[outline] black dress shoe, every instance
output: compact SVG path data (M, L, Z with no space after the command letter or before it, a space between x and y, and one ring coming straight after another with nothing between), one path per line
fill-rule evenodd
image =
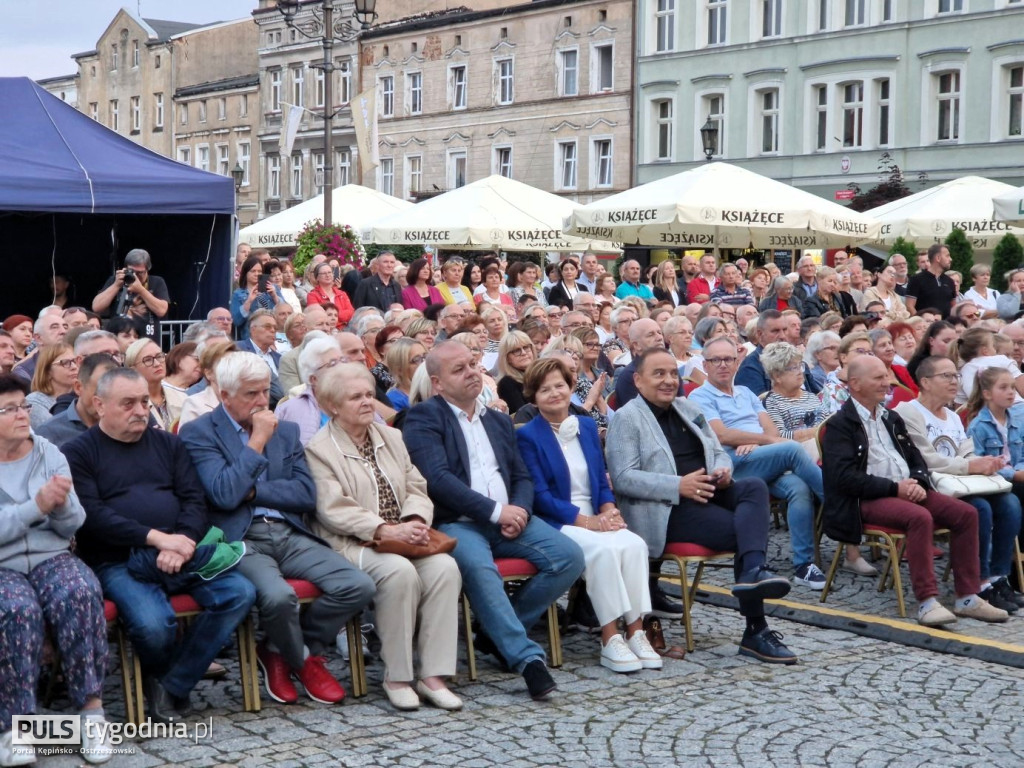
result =
M748 656L767 663L786 664L794 664L798 663L798 657L785 646L782 642L783 635L766 627L756 633L745 631L740 644L739 655Z
M744 572L731 590L734 596L738 598L769 599L779 599L790 593L791 585L789 580L784 577L778 576L763 566L759 566Z
M1013 603L1019 607L1024 607L1024 595L1014 590L1007 579L1004 577L993 582L992 585L1001 596L1006 600Z
M181 717L176 710L174 704L174 698L162 685L158 679L148 677L144 682L144 692L147 706L146 711L149 718L155 722L170 724L180 721Z
M482 631L478 631L475 636L474 641L475 650L482 654L489 655L495 658L502 670L507 672L511 671L505 659L491 638Z
M534 700L543 700L558 687L547 669L545 664L542 660L536 659L527 664L523 670L522 675L527 685L530 696Z
M184 697L172 696L171 697L173 708L180 718L186 718L192 715L194 712L190 694Z
M652 588L650 593L652 610L650 614L660 618L671 619L678 619L682 617L683 613L683 604L672 599L659 588Z

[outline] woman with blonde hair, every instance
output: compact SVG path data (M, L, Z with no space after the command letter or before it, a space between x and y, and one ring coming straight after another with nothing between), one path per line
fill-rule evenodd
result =
M863 295L863 303L865 307L873 301L881 301L886 307L885 315L892 321L903 321L910 317L910 313L907 309L902 297L895 290L897 277L894 267L888 265L878 273L877 284L866 289Z
M405 335L421 343L428 352L433 348L437 334L437 322L421 317L415 319L408 324L405 329Z
M506 334L499 344L497 356L497 368L499 376L497 385L499 397L506 402L510 414L514 415L526 402L523 392L524 373L535 358L535 351L530 337L525 332L513 330Z
M509 327L507 314L499 307L489 304L483 304L478 308L479 316L484 322L487 334L486 346L484 351L485 355L496 355L501 341L508 332ZM494 368L489 365L489 370Z
M471 291L462 283L465 267L465 261L458 257L454 257L447 260L441 268L443 281L436 287L446 304L459 303L464 303L472 307L474 303Z
M670 301L674 308L686 303L685 294L680 295L678 288L677 275L674 262L669 258L658 265L653 280L653 294L658 301Z
M125 354L125 367L134 369L147 381L149 392L149 410L152 421L159 429L170 430L173 421L163 383L166 373L166 356L155 342L148 338L142 338L130 345Z
M34 431L52 417L50 410L56 403L58 397L71 393L78 376L79 363L71 346L62 342L56 344L39 347L38 358L31 385L32 392L25 398L25 402L33 407L30 413L30 426Z
M395 341L386 351L385 360L387 368L393 377L395 383L387 392L388 398L396 411L402 411L409 407L409 394L413 375L426 359L427 350L422 343L412 338L404 337Z

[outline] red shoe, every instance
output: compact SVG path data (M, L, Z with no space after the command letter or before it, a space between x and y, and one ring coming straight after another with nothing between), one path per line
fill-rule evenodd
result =
M312 655L307 657L303 668L297 675L304 686L308 695L315 701L328 704L341 702L346 694L344 689L324 666L325 657Z
M257 660L264 677L265 687L269 696L278 702L288 704L297 702L298 693L291 679L291 670L283 657L278 653L269 651L260 646L257 650Z

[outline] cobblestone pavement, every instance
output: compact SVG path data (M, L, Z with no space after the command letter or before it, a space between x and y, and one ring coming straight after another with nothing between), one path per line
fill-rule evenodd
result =
M114 757L109 766L328 766L437 766L525 768L532 766L855 766L1020 766L1024 761L1024 670L912 648L835 630L771 620L802 659L796 668L765 665L735 655L743 621L732 610L699 604L693 611L698 650L682 661L667 660L665 669L620 676L598 665L598 638L577 631L564 637L565 665L553 672L560 689L547 703L530 702L520 677L503 673L481 656L478 682L469 683L463 658L455 690L467 703L464 711L450 715L428 707L405 715L392 710L380 692L381 666L368 659L370 695L335 707L308 702L284 707L264 696L262 713L243 713L234 658L225 660L231 674L225 683L201 683L194 696L198 720L212 718L213 734L197 744L173 738L126 741L136 753ZM893 593L877 593L872 580L843 573L827 606L897 618ZM996 628L962 620L956 631L1024 645L1023 617ZM771 556L780 573L791 576L786 531L773 531ZM113 719L124 716L117 675L108 677L107 708ZM81 766L78 757L40 757L40 766ZM789 599L816 607L818 593L796 588ZM707 583L729 584L731 569L714 569L706 577ZM668 642L682 643L681 623L665 621ZM333 656L329 666L348 685L347 664ZM943 600L948 603L952 585L944 585ZM825 543L823 557L831 557L832 545ZM908 612L914 606L908 589Z

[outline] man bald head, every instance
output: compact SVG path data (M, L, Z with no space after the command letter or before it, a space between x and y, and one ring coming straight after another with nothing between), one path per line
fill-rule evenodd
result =
M847 370L848 384L851 396L862 405L872 411L884 400L889 388L889 374L883 362L872 355L859 355L849 362Z
M656 347L665 348L663 332L657 321L646 318L641 318L632 323L629 330L629 340L632 353L636 355L647 349Z

